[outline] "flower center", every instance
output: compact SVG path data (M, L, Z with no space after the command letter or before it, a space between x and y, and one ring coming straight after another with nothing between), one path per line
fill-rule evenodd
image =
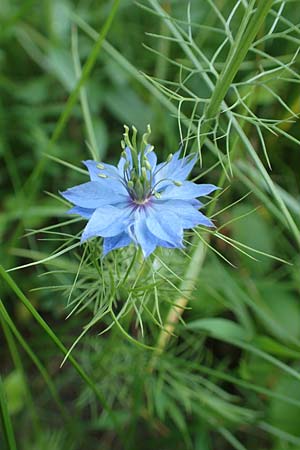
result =
M129 137L129 128L125 126L124 140L121 144L124 150L122 155L125 160L123 171L123 179L126 185L126 188L133 202L140 205L146 204L149 200L152 194L153 172L153 168L152 168L148 158L149 153L153 150L153 146L148 143L147 139L151 131L148 125L147 131L143 136L143 144L140 152L138 152L136 138L137 131L133 126L133 135L131 140Z
M138 175L135 170L136 169L132 169L129 173L129 179L127 183L127 189L129 194L134 202L138 204L146 204L151 196L152 172L144 170L144 167L141 167Z
M132 140L129 136L129 128L125 125L124 140L121 141L121 145L123 149L122 156L125 160L123 167L123 177L122 175L123 184L126 188L133 202L138 205L144 205L148 203L153 196L160 199L160 194L157 189L160 184L168 179L161 179L157 182L155 182L155 175L161 170L170 162L173 156L174 155L170 154L165 164L161 166L159 170L155 172L156 162L154 167L152 167L150 161L154 159L149 156L153 149L152 145L148 143L148 138L151 132L150 126L148 124L147 131L142 138L142 144L140 153L137 148L137 138L136 140L137 130L132 126ZM170 179L169 181L179 186L181 183Z
M137 205L146 205L148 202L149 204L150 198L149 196L148 198L146 198L142 200L138 200L136 199L132 201Z

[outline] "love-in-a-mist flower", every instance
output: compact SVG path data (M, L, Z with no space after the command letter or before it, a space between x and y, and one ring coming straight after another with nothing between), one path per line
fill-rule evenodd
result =
M149 256L158 246L172 248L183 248L183 230L193 228L198 225L213 227L213 223L198 210L203 204L196 198L210 194L218 188L211 184L198 184L186 180L197 160L196 156L189 156L180 158L180 150L169 156L165 162L157 163L157 157L152 147L147 140L150 133L150 127L144 135L142 149L138 153L136 141L136 131L133 127L133 136L131 141L125 126L124 141L122 141L123 151L117 167L111 165L90 160L84 162L89 172L91 181L71 188L62 193L63 197L75 205L68 213L77 214L88 220L87 224L82 234L81 242L97 236L103 237L103 255L113 250L133 243L141 247L144 257Z

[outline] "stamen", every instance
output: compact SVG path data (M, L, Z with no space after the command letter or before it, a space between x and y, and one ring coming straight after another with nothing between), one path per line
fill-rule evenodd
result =
M141 171L143 179L146 180L147 180L147 175L146 168L144 167L142 167Z
M130 180L130 175L128 170L130 166L130 162L128 161L126 161L125 165L124 163L123 172L123 179L124 179L126 183Z
M151 128L149 123L147 126L147 132L143 134L142 139L142 141L146 144L144 145L148 145L148 137L149 137L151 133Z
M101 173L97 175L101 178L108 178L108 176L104 174Z
M176 183L180 183L180 182L173 180L169 178L164 178L160 180L159 180L152 188L150 192L150 193L152 196L155 191L155 190L159 184L165 181L169 181L174 184Z
M145 159L144 163L147 170L151 171L152 169L152 167L149 161L147 161L149 160L145 158Z
M149 144L148 144L146 148L146 155L150 153L154 150L154 146Z
M129 180L127 184L127 185L129 189L133 189L134 188L134 184L133 181Z
M97 167L99 169L103 170L105 167L103 164L97 164L96 168Z
M132 137L132 145L135 150L137 147L137 130L133 125L132 127L132 132L133 130Z

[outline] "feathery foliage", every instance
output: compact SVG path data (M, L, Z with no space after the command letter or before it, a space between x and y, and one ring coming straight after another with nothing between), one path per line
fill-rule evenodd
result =
M0 377L1 449L80 450L84 448L123 449L244 449L297 450L300 446L300 376L299 367L300 345L300 267L299 88L300 13L294 0L204 0L196 2L145 0L135 3L115 0L110 2L59 0L38 2L4 0L1 11L0 142L2 200L0 232L2 238L0 276L1 373ZM70 205L58 192L88 181L88 172L82 169L81 160L117 162L122 150L119 143L124 123L134 126L141 134L150 122L152 143L161 162L181 147L184 155L197 154L197 162L189 179L197 184L209 183L223 188L205 198L205 212L217 228L198 226L184 233L184 248L158 248L147 258L132 244L103 256L100 237L80 244L84 219L65 215Z

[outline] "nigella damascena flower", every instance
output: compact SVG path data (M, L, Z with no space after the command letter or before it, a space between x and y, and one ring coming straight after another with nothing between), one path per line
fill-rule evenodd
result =
M111 165L90 160L84 162L89 172L91 181L71 188L61 194L75 206L68 212L79 215L89 220L82 234L81 242L97 236L103 237L103 254L105 255L112 250L129 245L131 243L141 247L144 257L149 256L157 246L172 248L183 248L183 229L190 229L198 225L214 227L213 223L198 210L203 204L196 197L206 196L218 188L211 184L197 184L186 180L196 162L197 157L189 156L180 158L180 149L175 155L170 155L166 162L157 163L157 158L152 146L147 143L148 133L144 135L145 148L139 154L136 148L135 139L131 142L128 136L127 126L123 145L124 149L117 167Z

